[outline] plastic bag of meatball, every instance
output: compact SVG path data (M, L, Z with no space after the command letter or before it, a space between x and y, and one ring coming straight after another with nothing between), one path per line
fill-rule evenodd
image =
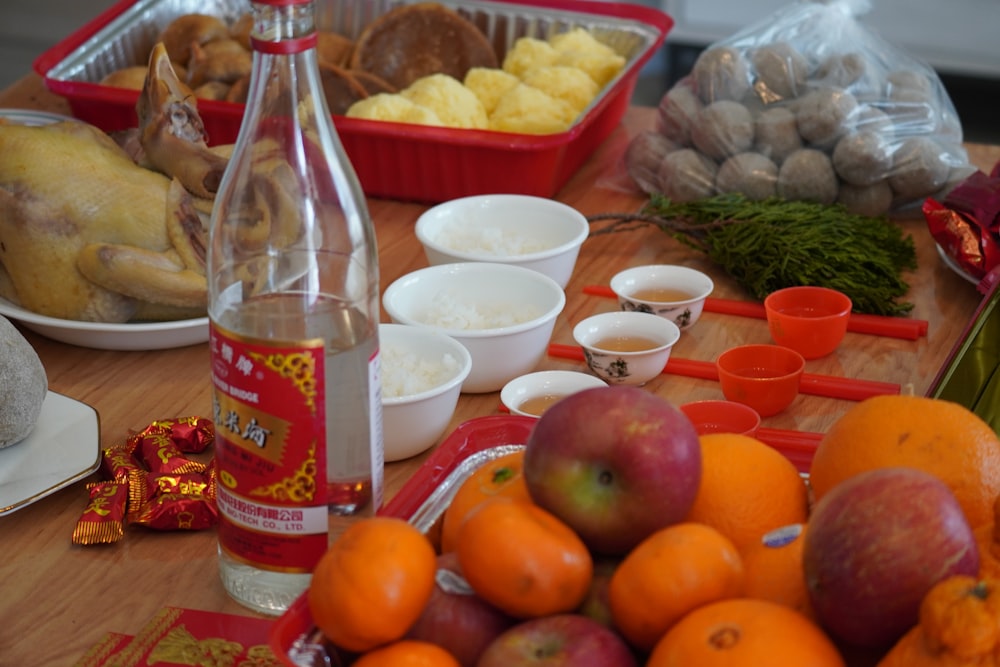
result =
M861 20L870 7L866 0L804 1L788 5L753 25L704 49L689 72L660 99L656 126L631 138L624 160L630 179L647 194L660 193L679 203L737 191L756 201L772 196L828 204L840 202L852 213L875 216L911 208L927 197L944 192L974 170L962 145L962 130L955 108L934 69L884 40Z

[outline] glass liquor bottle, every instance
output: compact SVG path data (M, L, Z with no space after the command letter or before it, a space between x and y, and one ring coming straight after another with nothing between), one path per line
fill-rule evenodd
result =
M218 475L220 577L233 599L261 612L279 615L308 586L311 570L329 544L353 519L373 515L382 503L383 460L378 335L378 260L374 231L360 185L333 126L320 83L316 51L315 7L312 0L253 0L253 64L245 115L213 208L208 257L211 367Z

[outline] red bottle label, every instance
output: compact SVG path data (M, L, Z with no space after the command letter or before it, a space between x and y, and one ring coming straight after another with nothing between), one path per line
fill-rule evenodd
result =
M322 339L277 344L244 338L211 324L210 343L216 431L215 459L218 470L219 545L233 558L263 569L293 573L309 573L328 547L324 350Z

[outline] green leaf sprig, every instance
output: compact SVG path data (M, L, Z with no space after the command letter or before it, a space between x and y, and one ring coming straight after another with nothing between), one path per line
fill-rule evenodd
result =
M607 213L588 217L591 223L611 220L613 224L592 231L592 235L625 231L641 226L656 225L672 237L705 254L760 301L774 290L797 285L816 285L840 290L852 298L854 312L884 315L906 315L914 304L897 301L910 291L902 273L916 269L916 255L912 237L904 236L902 228L885 217L868 217L850 213L842 206L773 198L754 202L735 192L687 203L676 203L661 195L654 195L638 214Z

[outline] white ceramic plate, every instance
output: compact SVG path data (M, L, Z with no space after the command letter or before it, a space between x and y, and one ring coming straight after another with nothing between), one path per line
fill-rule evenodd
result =
M98 468L100 461L99 417L95 409L88 405L60 394L49 391L43 404L36 426L26 439L0 450L0 516L16 511L88 476Z
M67 320L43 316L21 308L0 298L0 314L19 322L25 327L51 339L88 348L130 351L162 349L180 347L207 342L209 333L208 317L160 322L125 323L102 323Z
M938 244L935 245L939 256L946 265L946 266L972 284L977 285L980 281L966 271Z
M117 324L81 322L43 316L21 308L0 298L0 314L22 323L25 327L54 340L84 347L113 350L149 350L179 347L206 342L208 338L208 317L184 320L161 322ZM28 125L42 125L74 119L63 115L32 110L12 109L0 109L0 121Z
M74 118L54 113L40 111L20 109L0 109L0 118L4 122L33 126L44 125L67 120L75 120Z

